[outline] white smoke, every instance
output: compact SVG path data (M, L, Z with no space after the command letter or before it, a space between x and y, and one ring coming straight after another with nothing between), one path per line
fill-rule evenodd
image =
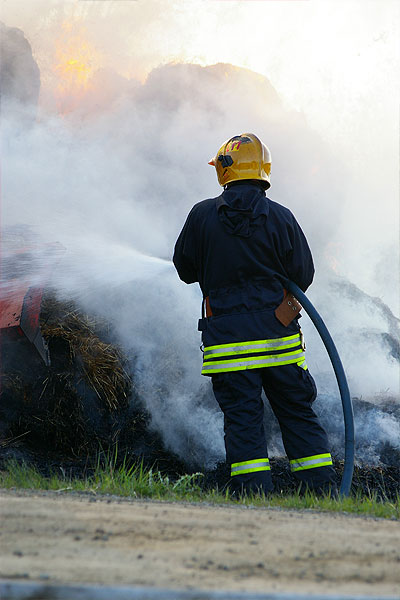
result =
M29 129L3 114L2 222L5 229L24 222L46 242L59 241L67 251L52 280L61 295L77 297L86 310L106 316L113 324L116 335L131 358L136 387L151 414L154 427L162 433L166 445L189 462L210 466L223 457L222 415L212 397L209 379L201 377L200 334L196 331L201 299L197 286L186 286L180 282L170 261L174 242L193 203L221 193L208 161L224 139L244 131L254 131L271 146L273 161L273 183L269 196L293 210L308 237L315 259L318 273L310 294L337 343L349 380L352 395L373 402L384 396L399 402L399 363L390 351L384 334L392 335L393 323L366 296L346 294L347 279L340 279L332 269L332 261L339 260L348 280L367 283L367 291L389 301L397 295L388 289L396 262L389 269L383 259L389 251L396 257L397 245L392 229L376 230L376 242L356 224L354 250L349 257L352 221L360 202L354 195L359 183L365 205L371 210L376 192L371 171L356 185L349 164L310 128L302 113L287 109L268 80L254 73L227 65L206 66L175 64L154 69L144 84L118 77L110 70L98 72L95 90L86 96L75 113L63 118L41 111L39 120ZM340 401L326 353L306 316L302 321L308 343L308 363L321 391L317 406L338 450L342 444ZM380 442L399 446L400 422L376 409L358 427L360 457L373 462ZM398 314L392 301L391 310Z

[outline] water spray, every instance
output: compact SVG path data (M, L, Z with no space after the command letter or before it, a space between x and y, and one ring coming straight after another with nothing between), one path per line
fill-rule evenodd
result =
M297 285L290 280L285 286L288 291L290 291L301 304L314 324L325 346L331 361L337 381L340 393L343 409L345 429L345 455L344 468L340 488L340 496L349 496L352 481L354 466L354 451L355 445L353 408L347 381L342 363L332 338L323 320L311 302Z

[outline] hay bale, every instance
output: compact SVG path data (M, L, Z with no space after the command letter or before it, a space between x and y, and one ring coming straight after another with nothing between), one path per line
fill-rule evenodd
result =
M3 440L23 439L23 443L44 450L54 450L79 456L95 449L101 444L106 446L115 442L129 411L130 398L134 395L132 380L127 370L127 360L122 351L112 340L109 326L106 322L84 314L73 302L60 301L52 293L46 293L42 303L41 318L42 333L49 346L52 363L50 367L46 367L31 345L25 339L7 346L7 370L2 373L0 413L0 430Z
M123 354L122 349L104 339L111 337L108 323L102 319L94 318L80 312L73 302L60 302L53 296L48 295L43 299L41 315L41 328L43 336L48 343L50 347L63 343L68 347L69 359L70 364L79 363L82 369L79 382L84 381L90 388L94 390L103 406L110 411L116 411L127 406L132 384L131 379L126 369L127 361Z

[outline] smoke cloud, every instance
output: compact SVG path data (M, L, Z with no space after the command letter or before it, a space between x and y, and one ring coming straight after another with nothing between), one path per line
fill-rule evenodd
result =
M245 131L254 131L272 148L273 178L269 196L294 211L313 249L318 275L308 295L321 313L336 343L348 376L352 395L369 405L357 421L358 459L373 463L379 461L382 444L400 450L400 413L387 411L385 401L399 407L399 323L393 279L399 254L393 227L376 228L374 240L355 221L360 204L354 190L361 189L366 207L372 207L377 190L372 176L365 174L365 181L358 182L344 156L312 129L302 113L289 108L267 78L224 62L204 67L197 64L171 64L154 67L142 84L138 78L120 74L109 64L98 68L90 76L90 85L78 96L70 86L62 98L69 111L61 115L42 101L37 118L23 123L13 103L2 107L2 228L11 235L36 236L42 243L57 242L66 248L51 281L61 297L75 298L86 311L104 316L112 323L115 335L130 358L136 389L152 416L152 426L161 433L167 446L191 465L211 467L224 456L222 415L212 396L210 381L201 376L200 334L196 331L202 297L196 286L186 286L178 279L171 262L174 242L193 203L220 194L215 175L207 163L224 139ZM343 435L339 395L325 350L306 315L301 320L308 344L308 363L320 390L316 405L339 456L342 451ZM282 451L279 435L270 442L274 452ZM13 71L16 81L26 76L22 69Z

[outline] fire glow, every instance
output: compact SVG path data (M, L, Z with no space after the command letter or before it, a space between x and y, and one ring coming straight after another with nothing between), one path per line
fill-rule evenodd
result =
M334 272L338 275L340 275L341 267L341 262L337 257L342 249L342 245L337 242L329 242L326 247L324 252L324 256L327 263Z
M56 62L54 69L58 82L56 86L55 93L57 108L61 114L66 114L74 110L79 104L83 97L91 87L91 81L95 72L99 68L100 60L100 55L94 46L87 40L85 28L76 24L68 23L64 23L62 27L63 31L61 36L57 41L55 54L56 58Z

